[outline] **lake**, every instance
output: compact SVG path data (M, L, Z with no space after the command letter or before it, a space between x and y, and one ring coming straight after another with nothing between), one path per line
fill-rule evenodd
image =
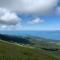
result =
M56 40L60 40L60 31L0 31L1 34L5 34L14 35L22 36L20 35L24 36L29 35L41 37L51 39Z

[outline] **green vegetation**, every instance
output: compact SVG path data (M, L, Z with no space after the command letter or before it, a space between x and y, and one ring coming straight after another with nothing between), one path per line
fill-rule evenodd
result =
M60 59L57 58L53 56L42 50L41 49L39 50L35 48L32 49L32 48L20 46L13 44L11 44L6 42L0 41L0 60L60 60Z
M30 36L25 37L27 36L23 37L22 36L18 37L20 36L16 36L2 35L0 33L0 60L60 60L60 45L59 41L55 41L42 38Z

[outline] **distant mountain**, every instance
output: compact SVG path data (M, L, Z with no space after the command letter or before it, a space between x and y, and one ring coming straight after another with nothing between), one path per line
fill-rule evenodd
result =
M31 44L31 42L29 40L22 37L16 36L6 35L0 34L0 39L11 42L15 42L25 44Z

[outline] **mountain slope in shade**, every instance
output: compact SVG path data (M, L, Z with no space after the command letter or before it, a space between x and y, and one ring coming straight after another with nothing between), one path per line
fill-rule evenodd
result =
M15 36L7 35L0 34L0 39L7 41L8 41L12 42L10 41L15 42L25 44L31 44L31 42L29 40L22 37Z

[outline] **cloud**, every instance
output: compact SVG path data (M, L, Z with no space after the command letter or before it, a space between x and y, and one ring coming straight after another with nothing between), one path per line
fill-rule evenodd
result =
M52 13L52 12L57 5L59 0L0 0L0 6L3 7L4 7L11 10L15 11L19 11L21 13L36 14L38 14L43 15Z
M19 25L20 27L21 23L22 19L17 16L16 13L12 12L7 9L3 8L0 8L0 30L5 30L3 29L7 30L5 29L9 30L10 29L16 29Z
M39 18L35 18L37 19L34 19L30 21L28 21L28 24L39 24L44 22L45 21Z
M0 30L4 31L2 30L6 31L4 30L12 31L21 30L21 25L19 24L17 25L0 25Z
M0 24L11 25L15 25L19 23L20 20L21 22L21 20L14 12L10 12L10 11L4 8L0 8Z

